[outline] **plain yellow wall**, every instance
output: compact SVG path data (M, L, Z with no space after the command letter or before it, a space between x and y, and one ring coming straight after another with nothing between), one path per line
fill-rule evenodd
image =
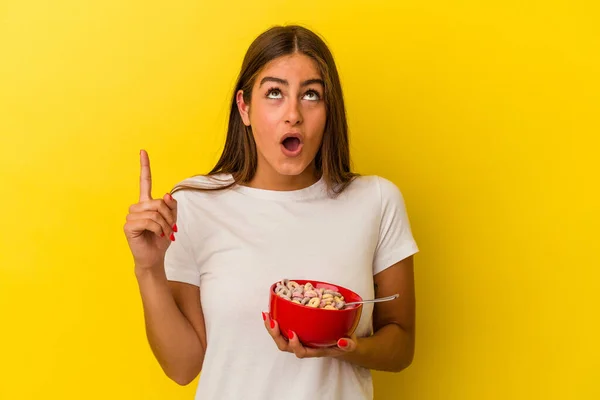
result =
M245 50L255 36L273 24L300 22L324 35L337 59L346 95L354 161L358 172L380 174L398 183L404 194L421 252L416 259L418 302L418 336L415 363L401 374L375 373L376 399L452 399L600 399L599 304L599 167L600 59L600 14L593 1L415 1L212 1L81 1L4 0L0 2L0 222L0 399L192 399L196 382L183 389L165 378L146 344L140 300L122 227L129 205L138 200L138 149L148 149L153 166L154 196L162 195L181 179L208 170L218 155L223 141L229 96Z

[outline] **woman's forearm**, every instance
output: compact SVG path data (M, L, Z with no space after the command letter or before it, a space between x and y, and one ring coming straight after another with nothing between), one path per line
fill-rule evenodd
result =
M163 268L158 268L151 271L135 271L142 299L147 337L151 348L154 354L166 375L180 385L185 385L189 383L197 376L201 369L205 351L197 334L190 323L178 307L171 292Z
M414 336L410 334L398 325L393 323L384 326L371 336L363 338L358 338L356 350L340 357L341 359L363 367L375 370L394 372L398 372L406 368L412 363L414 351Z

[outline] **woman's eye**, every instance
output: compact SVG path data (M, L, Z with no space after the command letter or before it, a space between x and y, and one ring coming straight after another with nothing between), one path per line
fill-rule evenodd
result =
M321 97L320 97L319 93L313 90L310 90L305 93L304 98L304 99L312 101L316 101L320 100ZM282 98L282 94L280 90L278 89L272 88L274 89L270 89L267 93L267 98L272 99L278 99Z
M281 92L277 89L270 89L267 95L268 98L281 98Z
M307 98L307 100L315 101L320 99L320 94L315 91L311 91L313 90L306 92L305 98Z

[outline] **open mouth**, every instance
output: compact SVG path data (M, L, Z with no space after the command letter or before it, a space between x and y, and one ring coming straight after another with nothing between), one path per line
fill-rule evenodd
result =
M299 138L295 137L288 137L283 140L282 144L286 150L290 151L291 152L296 152L299 148L301 143Z

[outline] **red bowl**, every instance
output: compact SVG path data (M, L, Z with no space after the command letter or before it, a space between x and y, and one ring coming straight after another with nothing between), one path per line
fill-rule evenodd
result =
M307 347L324 347L335 346L340 338L348 337L353 334L359 322L362 311L362 304L350 306L341 310L334 310L308 307L280 297L275 293L276 281L270 288L270 317L279 324L281 334L288 340L288 330L295 332L302 344ZM324 282L309 280L292 280L302 285L311 282L315 288L323 288L339 292L344 298L345 302L363 301L360 296L347 288Z

